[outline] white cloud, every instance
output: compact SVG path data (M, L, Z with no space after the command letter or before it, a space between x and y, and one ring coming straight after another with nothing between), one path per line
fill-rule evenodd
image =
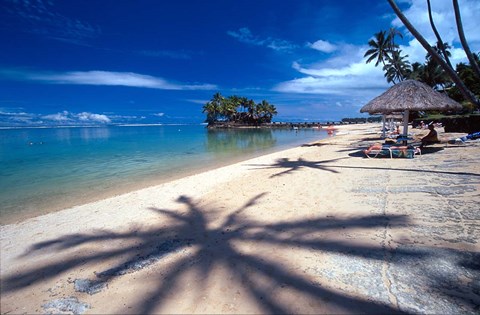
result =
M162 117L166 114L162 113L156 113L152 115L159 117Z
M110 117L109 119L106 115L100 114L96 114L87 112L83 112L76 115L80 121L89 122L109 123L111 122Z
M6 111L0 110L0 116L16 117L20 117L31 116L31 114L24 112L18 112Z
M72 119L68 116L70 115L68 111L62 111L64 112L54 114L50 114L42 116L40 117L43 119L50 120L58 122L63 122L72 121Z
M200 104L204 105L208 102L210 101L206 99L202 100L203 99L187 99L184 101L186 101L196 104Z
M45 115L40 116L41 119L52 121L60 123L77 124L92 124L100 123L102 124L111 123L111 119L103 114L90 113L90 112L73 113L68 111L63 111L58 113Z
M336 55L315 64L303 66L298 62L293 62L292 67L299 72L308 76L279 83L274 88L275 91L286 93L298 93L353 96L351 95L363 95L374 96L385 89L389 86L383 76L383 73L380 68L375 68L373 64L366 64L362 54L367 49L363 46L360 47L347 44L342 44L337 46L337 51Z
M0 109L0 123L5 122L9 124L19 124L17 123L29 125L30 123L36 119L37 115L29 113L23 112L19 112L8 110L6 111L2 109Z
M381 67L374 67L374 63L366 64L363 55L369 48L365 45L361 46L344 43L332 43L325 40L318 40L312 44L308 43L308 47L331 54L315 63L306 64L296 61L292 63L292 68L304 76L279 83L272 90L284 93L294 93L343 96L345 100L350 97L357 97L364 99L373 98L389 87L385 78ZM435 21L444 41L454 47L450 51L452 55L451 60L453 64L466 61L466 57L458 41L458 37L452 5L450 1L432 1ZM480 13L480 1L462 0L460 9L466 36L472 50L476 52L480 51L480 35L476 20ZM417 28L433 45L436 41L429 22L425 0L410 0L411 6L404 12L410 20ZM408 59L411 63L416 62L425 62L426 51L416 40L406 35L406 44L399 46L403 53L409 55ZM398 27L403 26L395 17L392 24Z
M385 90L388 86L383 77L384 76L367 78L351 75L345 75L343 76L329 76L317 77L309 76L280 83L274 87L275 91L287 93L325 94L328 95L341 95L350 96L371 95L372 98L380 92Z
M243 27L236 31L228 31L227 34L241 42L257 46L264 46L272 49L276 51L283 51L288 52L298 47L299 46L286 40L273 38L272 37L262 38L253 35L247 27Z
M98 85L113 86L121 86L145 88L171 90L212 90L217 89L217 86L212 84L180 84L170 82L162 78L130 72L89 71L79 71L60 73L40 73L11 71L3 71L3 73L10 77L14 77L16 79L38 81L54 84Z
M431 1L432 12L434 23L440 34L443 41L454 47L460 47L460 44L452 2L450 1ZM459 2L461 15L465 36L472 50L478 52L480 49L480 33L478 30L478 17L480 14L480 1L476 0L463 0ZM427 4L425 0L411 0L411 6L403 12L413 25L426 39L433 46L437 41L430 24L428 16ZM395 26L406 31L403 25L399 19L395 18L392 23ZM423 57L425 56L426 52L424 52Z
M317 40L317 41L313 43L309 43L306 45L313 49L323 52L328 53L335 52L333 51L337 50L337 46L327 41L321 40Z

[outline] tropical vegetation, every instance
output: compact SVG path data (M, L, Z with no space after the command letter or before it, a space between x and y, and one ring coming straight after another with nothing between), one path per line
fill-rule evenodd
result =
M375 67L381 64L387 82L395 84L408 79L412 79L423 82L440 92L444 92L457 101L463 103L468 112L480 106L480 53L471 53L464 37L457 0L453 0L459 36L470 64L460 63L454 68L450 61L451 53L449 44L443 42L435 26L431 10L430 0L427 0L430 23L437 40L436 45L430 45L415 29L402 13L396 4L394 0L388 0L397 15L410 32L427 50L424 64L416 62L412 64L408 61L408 55L403 54L395 40L396 36L403 37L397 29L392 28L388 31L380 31L368 42L369 48L365 53L366 63L375 62Z
M213 95L212 99L203 106L203 111L206 115L206 122L210 125L214 125L220 123L229 123L245 125L258 125L271 122L274 115L277 115L277 111L275 106L264 99L259 103L255 103L253 100L235 95L227 97L222 96L218 91L217 93Z

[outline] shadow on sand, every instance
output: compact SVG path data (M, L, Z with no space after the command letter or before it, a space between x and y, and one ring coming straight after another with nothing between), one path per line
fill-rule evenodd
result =
M253 166L257 169L285 169L270 176L270 178L290 174L294 172L302 170L304 168L309 168L321 171L327 171L333 173L340 173L340 169L355 169L378 170L388 171L407 172L416 172L420 174L425 173L443 174L452 175L480 176L480 173L461 172L434 170L429 170L418 168L399 168L389 167L387 168L383 167L361 166L351 166L334 164L334 162L341 160L348 159L348 157L334 159L317 161L309 161L302 158L295 160L291 160L287 158L278 158L274 164L249 164L249 166ZM365 157L365 154L361 150L347 155L350 157Z
M78 248L78 252L67 259L33 267L18 273L4 276L2 280L2 293L11 292L23 289L32 284L57 277L61 274L80 268L85 264L116 261L107 269L96 271L95 283L107 283L126 274L138 272L144 268L161 264L166 257L175 258L174 266L162 275L150 274L156 281L157 285L144 296L138 296L132 311L143 314L152 313L162 309L170 293L183 291L182 281L187 275L196 274L198 281L194 284L198 297L204 292L216 267L222 266L229 272L229 280L246 290L262 313L293 313L292 306L271 295L272 289L286 287L297 297L320 301L349 312L391 314L405 312L390 304L372 299L365 299L323 286L284 262L239 249L238 244L246 243L290 248L294 247L320 253L330 253L373 262L384 262L391 266L409 265L413 267L419 264L431 265L431 256L436 254L433 250L414 248L364 245L346 240L340 241L330 240L321 236L322 231L345 231L362 229L367 230L383 230L387 228L401 228L410 224L407 217L395 215L374 215L341 219L323 217L266 223L250 219L246 213L248 209L255 208L268 193L264 192L247 201L242 207L235 209L218 224L211 224L208 214L226 210L203 207L187 196L181 196L177 199L178 205L188 210L183 212L173 209L149 208L158 214L159 220L167 219L173 223L166 226L146 228L124 233L105 231L88 234L74 234L32 245L23 256L71 252ZM336 173L343 168L351 168L411 172L426 172L421 170L337 165L334 163L345 158L317 161L279 159L273 165L254 165L263 168L274 168L285 169L272 176L280 176L306 168ZM474 263L469 254L465 260L457 262L458 266L477 271L479 263ZM79 246L90 245L99 245L98 250L84 253ZM446 299L453 299L450 288L435 288L444 291ZM480 174L429 171L439 173L480 176ZM113 241L120 241L127 246L108 246ZM180 251L193 248L190 255L179 255ZM435 277L442 279L445 275L440 271Z
M328 160L318 161L310 161L300 158L297 160L290 160L287 158L278 158L275 163L270 165L262 164L249 164L249 166L254 166L258 169L285 169L284 171L271 175L270 178L289 174L293 172L298 171L304 168L311 168L330 172L335 173L339 172L329 166L324 164L333 162L346 158L341 158Z
M228 270L234 283L242 284L262 312L269 313L292 313L291 306L271 296L271 287L280 288L286 286L296 295L327 302L338 308L354 312L371 313L402 313L397 309L383 303L359 298L331 290L313 282L303 274L293 271L282 262L238 250L234 243L243 242L257 242L264 245L305 248L314 251L328 252L377 261L384 259L388 250L383 246L352 245L347 242L332 241L320 237L315 233L328 230L369 229L400 226L406 224L408 220L403 216L376 216L358 217L342 220L321 218L265 224L251 220L243 214L245 210L255 206L266 193L262 193L250 200L244 205L226 217L222 224L214 228L209 227L209 222L205 214L212 210L199 207L193 200L186 196L178 197L178 203L187 207L188 211L182 214L174 210L150 208L161 216L166 216L176 223L168 227L147 229L124 233L105 231L101 233L67 235L61 238L34 244L23 256L38 255L45 251L50 255L56 252L71 251L78 247L90 244L101 245L102 250L88 253L80 252L68 259L41 266L36 266L13 275L8 275L2 279L2 289L4 293L22 289L32 284L56 277L60 274L78 268L87 263L95 263L113 259L117 261L110 269L96 271L97 278L91 281L97 283L107 283L113 279L161 263L165 257L174 255L187 248L195 248L191 256L180 255L168 273L158 277L157 287L150 291L150 295L139 297L132 309L137 313L145 314L158 311L166 301L167 294L184 289L180 283L183 276L192 273L202 275L196 285L199 296L205 291L207 283L215 267L222 265ZM422 258L425 254L403 250L397 250L395 255L404 259ZM117 247L108 246L110 242L119 240L128 242L135 240L135 246Z

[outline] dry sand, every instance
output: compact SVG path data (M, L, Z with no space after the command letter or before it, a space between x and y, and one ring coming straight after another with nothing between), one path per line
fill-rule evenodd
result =
M365 159L359 151L379 137L380 125L341 126L338 135L316 143L264 156L156 186L1 227L1 313L84 313L88 314L127 313L326 313L480 313L480 210L480 145L478 141L463 145L436 145L413 159ZM445 139L456 136L439 133ZM413 128L414 133L427 133Z

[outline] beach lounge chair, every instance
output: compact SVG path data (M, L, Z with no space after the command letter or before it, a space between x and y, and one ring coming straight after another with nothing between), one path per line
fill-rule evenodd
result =
M380 146L372 146L368 149L363 151L367 158L377 158L381 157L400 158L413 158L415 154L421 155L421 151L420 148L411 146L398 146L386 145L384 144Z

